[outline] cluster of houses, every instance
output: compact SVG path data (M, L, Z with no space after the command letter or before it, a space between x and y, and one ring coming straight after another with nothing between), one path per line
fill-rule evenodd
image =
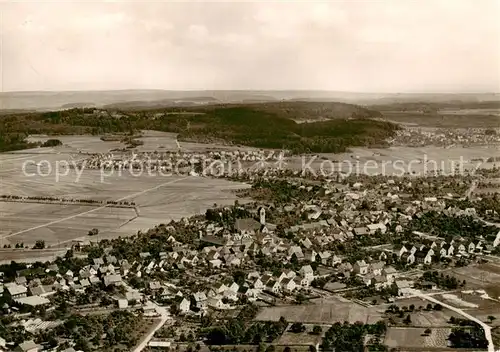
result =
M285 152L278 153L273 151L255 150L232 150L212 151L204 153L185 152L180 150L176 152L126 152L97 154L91 155L88 159L81 161L80 166L84 165L86 168L97 169L103 168L108 169L125 170L131 168L135 168L155 170L166 170L183 172L186 167L200 163L207 168L230 164L236 167L243 166L242 163L249 164L247 167L255 166L256 167L262 166L268 163L280 160L284 157Z
M400 261L409 264L422 264L429 265L433 262L443 260L441 259L462 258L469 258L470 256L484 253L488 254L494 250L494 246L485 242L484 238L480 238L477 240L453 239L447 243L445 240L433 241L425 241L425 243L404 244L394 249Z
M240 286L235 281L228 284L222 283L218 283L207 291L199 291L193 294L189 298L183 297L178 306L180 312L185 313L195 310L197 311L209 308L216 309L232 309L231 303L237 302L244 295L248 301L255 301L260 298L266 300L262 294L266 293L275 295L290 294L302 288L308 288L316 276L310 265L303 265L297 273L292 270L285 270L277 277L269 273L262 274L257 271L253 271L248 273L244 284Z
M441 129L433 131L424 130L418 127L407 127L396 132L395 136L389 141L393 145L406 145L416 146L435 145L445 147L459 144L462 145L486 145L496 144L500 143L500 137L498 133L490 134L485 133L486 129L480 128L456 129Z

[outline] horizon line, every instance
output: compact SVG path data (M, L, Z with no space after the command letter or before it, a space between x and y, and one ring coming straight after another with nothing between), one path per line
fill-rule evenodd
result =
M0 91L0 94L19 93L63 93L67 92L71 93L78 92L115 92L138 91L152 91L175 92L325 92L338 93L361 94L389 94L393 95L416 94L432 94L436 95L443 94L463 95L484 94L491 94L495 95L500 94L500 91L420 91L385 91L377 92L341 90L319 89L173 89L151 88L125 88L123 89L104 89L76 90L24 90Z

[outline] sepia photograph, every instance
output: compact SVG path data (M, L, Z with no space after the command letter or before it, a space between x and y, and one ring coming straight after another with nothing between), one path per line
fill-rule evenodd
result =
M149 0L0 0L0 351L43 352L500 352L500 0Z

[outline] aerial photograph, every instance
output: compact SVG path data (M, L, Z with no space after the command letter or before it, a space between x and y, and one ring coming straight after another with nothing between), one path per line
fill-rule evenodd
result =
M500 352L500 0L236 0L230 1L176 0L23 0L0 2L0 352L154 352Z

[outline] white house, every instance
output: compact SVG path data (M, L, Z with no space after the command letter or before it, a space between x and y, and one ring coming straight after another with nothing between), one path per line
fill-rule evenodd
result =
M362 275L366 275L368 272L369 265L363 260L358 260L360 261L356 261L356 262L353 266L354 271L359 274Z
M312 267L309 265L303 265L299 271L300 276L305 279L309 280L309 282L312 282L314 278L314 273Z
M283 280L280 282L283 291L290 292L294 291L296 287L295 280L294 282L293 278L287 278Z
M183 298L184 299L180 302L179 307L180 312L185 313L189 312L191 303L189 299Z

